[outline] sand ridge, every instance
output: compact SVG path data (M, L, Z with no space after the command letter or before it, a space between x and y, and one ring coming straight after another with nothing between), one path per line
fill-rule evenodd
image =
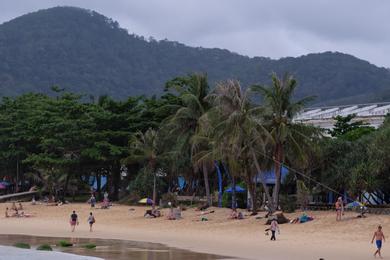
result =
M208 221L200 221L200 212L193 209L183 210L183 219L174 221L168 220L164 217L153 219L146 219L142 216L148 207L138 207L115 205L110 209L91 209L88 204L71 204L60 206L33 205L24 202L25 212L32 213L36 217L26 218L5 218L3 213L0 219L0 234L17 234L66 237L83 237L132 240L162 243L171 246L195 251L249 259L297 260L330 259L354 259L358 260L371 259L375 247L369 243L377 225L381 224L384 228L385 236L390 230L390 217L379 215L369 215L364 219L356 218L357 213L347 211L342 222L335 222L335 212L307 212L316 219L311 222L303 224L280 224L281 232L276 242L269 241L270 237L264 234L265 225L265 219L256 219L256 217L248 217L243 220L230 220L226 217L230 214L230 209L210 208L216 212L207 215ZM80 217L80 224L76 229L75 233L70 233L69 216L74 209ZM94 213L96 220L95 231L91 233L88 230L87 218L90 211ZM390 259L390 248L384 243L383 255L385 259ZM1 203L0 212L4 212L9 203ZM285 215L290 218L298 217L302 212ZM162 211L167 215L168 209ZM259 214L264 217L264 212Z

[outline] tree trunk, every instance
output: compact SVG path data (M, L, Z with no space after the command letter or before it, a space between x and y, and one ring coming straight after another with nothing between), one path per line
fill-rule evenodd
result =
M236 209L237 204L236 199L236 183L235 178L236 177L232 176L232 209Z
M257 213L257 200L256 187L256 183L253 179L253 177L250 171L246 170L247 183L248 189L250 196L250 202L252 211L254 214Z
M119 196L120 178L120 164L117 162L115 162L112 169L112 176L113 174L112 180L113 186L112 199L117 201L118 199L119 201Z
M204 180L206 195L208 205L210 206L212 205L210 191L208 176L208 172L207 168L206 163L203 163L202 166L203 170Z
M95 176L97 185L96 194L97 192L96 196L97 194L97 200L100 201L102 200L101 191L101 176L98 172L97 170L95 174Z
M152 201L153 199L152 205L152 209L155 209L156 201L156 174L157 173L153 172L153 177L154 175L153 182L153 196Z
M251 149L252 156L255 164L256 169L259 174L261 174L261 183L263 187L264 191L264 192L269 203L269 207L270 207L272 211L275 211L275 207L274 207L272 198L270 194L269 189L265 182L264 181L264 177L260 168L260 166L257 159L254 149L251 146L250 150Z
M279 205L279 197L281 182L281 172L282 166L283 150L282 143L281 145L280 143L276 145L275 156L274 160L275 180L275 186L273 192L273 203L275 207L275 209L278 209Z

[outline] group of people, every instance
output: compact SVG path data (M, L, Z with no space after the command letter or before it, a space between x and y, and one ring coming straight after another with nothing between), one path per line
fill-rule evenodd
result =
M78 225L79 225L78 216L76 213L76 211L72 211L74 212L70 215L70 220L71 232L74 232L77 224ZM88 217L87 222L89 225L89 231L92 232L93 230L93 225L96 221L94 216L92 212L91 211Z
M101 209L107 209L111 206L110 203L108 196L109 196L107 192L105 192L103 196L103 201L101 205ZM96 204L97 204L97 200L94 194L92 191L91 196L88 201L88 202L91 206L91 208L95 208Z
M13 202L11 208L6 207L5 213L5 217L7 218L12 217L30 217L33 215L25 213L24 210L23 205L19 202L17 207L15 202Z

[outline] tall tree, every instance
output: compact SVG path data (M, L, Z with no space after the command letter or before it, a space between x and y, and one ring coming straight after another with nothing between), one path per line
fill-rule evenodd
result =
M273 193L273 203L275 208L278 208L279 202L279 197L281 182L281 169L285 160L285 151L287 147L295 151L295 156L303 156L302 143L308 140L300 129L304 126L294 123L293 119L304 107L309 102L314 99L311 97L306 97L297 101L294 100L294 94L297 84L296 80L290 74L286 74L280 79L276 74L272 74L272 86L265 86L255 85L251 87L252 91L261 95L264 100L264 122L273 140L272 155L274 166L276 181Z
M151 128L149 128L145 133L139 132L132 135L129 144L130 155L123 161L128 162L139 162L145 164L147 170L153 173L154 178L153 183L153 209L156 204L157 193L156 195L156 173L158 160L160 156L159 152L160 150L160 142L159 135L157 131Z
M262 125L260 115L261 111L260 107L253 105L250 101L248 92L244 92L237 81L228 81L218 84L214 91L208 95L207 99L209 100L213 107L208 113L203 125L205 129L209 128L210 135L213 140L215 157L227 163L233 180L232 186L233 190L233 200L234 201L235 179L241 177L245 179L252 199L253 210L256 211L255 177L262 171L253 165L259 165L255 151L257 149L264 149L267 136L267 131ZM268 197L269 197L268 189L264 182L262 183ZM233 202L233 208L236 204Z
M191 158L202 149L205 149L198 143L195 147L191 140L192 137L200 132L199 119L206 113L209 108L209 105L205 99L209 91L209 87L206 75L193 74L186 77L175 78L167 83L167 90L175 90L178 94L181 104L177 106L177 112L167 120L167 124L164 126L171 130L169 130L170 135L176 136L178 141L176 148L177 152L181 154L190 154ZM208 204L211 205L211 197L209 181L209 170L212 168L213 162L202 158L198 160L191 159L195 172L200 171L203 173L204 185Z

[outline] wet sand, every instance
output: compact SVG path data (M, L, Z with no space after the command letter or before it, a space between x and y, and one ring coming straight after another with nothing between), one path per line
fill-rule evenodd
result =
M32 249L36 249L39 245L48 244L56 251L84 256L98 257L99 259L112 260L132 260L147 259L170 260L174 259L181 260L193 260L202 259L207 260L226 259L226 257L200 253L196 253L191 251L168 247L164 245L154 243L107 239L83 238L85 239L65 237L60 238L18 235L0 235L0 245L12 246L16 243L26 243L31 245ZM74 245L71 247L63 247L57 246L59 240L63 240L71 242ZM26 255L33 253L42 254L42 252L30 251L23 250L18 253L26 259ZM97 247L93 249L88 249L84 247L87 244L93 244ZM63 259L67 259L66 256L59 254L55 256L57 260ZM77 260L77 256L73 258Z
M94 232L88 232L87 217L90 210L88 204L73 204L57 207L41 205L32 206L28 204L24 204L28 213L33 213L36 217L26 218L0 218L0 234L21 234L54 237L72 237L117 239L160 243L170 246L200 252L239 258L273 260L310 260L322 258L346 260L347 259L362 260L370 259L375 249L370 240L377 225L383 224L385 236L390 228L390 216L369 215L364 219L356 218L357 213L347 212L343 221L335 222L335 212L307 212L315 218L312 222L301 224L287 224L281 225L281 233L277 238L277 242L269 241L270 237L264 235L265 219L257 219L253 217L248 217L243 220L227 220L230 210L226 209L211 208L216 212L207 216L209 221L201 222L199 212L192 209L184 211L182 220L174 221L167 220L163 217L155 219L147 219L143 218L146 207L115 206L108 210L93 209L97 221ZM75 233L70 233L69 218L72 210L76 210L80 217L80 224L77 228ZM384 259L390 259L390 252L385 242L383 250ZM286 214L291 219L301 214L298 212L293 214ZM4 212L5 208L8 204L0 204L0 212Z

